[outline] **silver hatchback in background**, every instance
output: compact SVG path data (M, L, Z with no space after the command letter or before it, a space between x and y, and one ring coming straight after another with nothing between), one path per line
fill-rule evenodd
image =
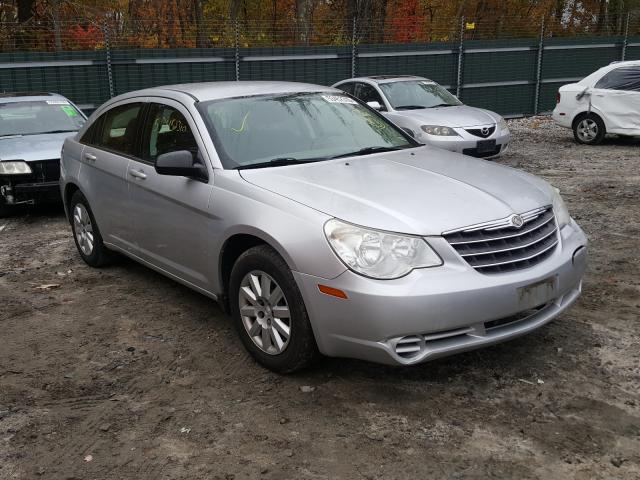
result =
M387 118L404 129L420 142L467 155L486 158L496 157L505 152L510 140L510 133L504 119L495 112L465 105L446 89L432 80L415 76L372 76L354 78L338 82L334 86L354 96L380 112Z
M381 115L336 89L314 85L279 82L227 82L159 87L121 95L98 108L78 135L65 141L61 174L61 189L78 251L88 265L105 266L116 250L220 302L230 312L244 346L262 365L279 372L290 372L308 365L319 353L398 365L409 365L519 337L554 319L578 298L586 262L586 237L567 211L558 191L542 180L524 172L420 144Z

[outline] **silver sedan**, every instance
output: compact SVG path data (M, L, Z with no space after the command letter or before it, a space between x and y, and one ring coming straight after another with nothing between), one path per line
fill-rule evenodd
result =
M60 187L79 254L91 267L105 266L117 251L218 301L231 314L243 344L262 365L279 372L291 372L307 365L320 354L357 358L389 364L407 365L519 337L553 320L579 297L588 241L567 210L558 191L542 180L520 171L422 145L384 117L338 90L314 85L278 82L230 82L166 86L134 92L111 99L94 113L79 133L64 143Z
M510 132L504 119L498 114L488 110L465 105L442 86L431 80L415 76L372 76L348 79L337 83L334 86L358 98L380 112L387 118L404 129L420 142L467 155L486 158L497 157L506 151L510 140Z

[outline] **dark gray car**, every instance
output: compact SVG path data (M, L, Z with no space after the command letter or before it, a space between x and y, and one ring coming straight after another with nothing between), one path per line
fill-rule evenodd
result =
M49 93L0 93L0 216L10 213L13 206L55 201L60 201L59 188L59 168L61 150L64 140L78 131L87 119L78 107L63 96Z

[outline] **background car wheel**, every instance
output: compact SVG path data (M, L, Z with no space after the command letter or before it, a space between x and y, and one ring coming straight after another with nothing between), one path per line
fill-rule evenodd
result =
M11 207L4 203L0 199L0 218L4 218L9 216L11 215L13 211L12 207Z
M578 118L574 123L573 131L575 140L579 143L593 145L601 143L605 136L606 130L604 123L598 115L592 114L587 114Z
M245 347L258 362L267 368L279 373L290 373L306 367L318 356L318 351L302 296L287 265L277 252L264 244L252 248L240 255L231 272L229 291L231 310L236 328Z
M104 245L101 235L94 217L87 200L81 192L78 191L73 194L70 204L71 225L76 246L83 260L89 265L93 267L101 267L106 265L111 262L113 255Z

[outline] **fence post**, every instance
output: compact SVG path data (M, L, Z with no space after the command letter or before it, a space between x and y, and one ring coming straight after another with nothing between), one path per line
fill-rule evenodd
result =
M622 47L621 58L622 61L624 61L626 57L626 52L628 44L628 36L630 17L630 12L628 12L626 18L626 22L624 36Z
M235 34L235 38L234 42L235 46L235 69L236 81L240 81L240 65L239 42L239 22L236 16L234 26Z
M114 88L113 73L111 54L110 41L108 24L104 23L102 27L104 37L105 47L106 63L108 84L109 90L109 94L110 98L113 98L115 94Z
M544 16L541 21L540 34L538 48L537 62L536 77L535 92L534 109L534 115L537 115L539 111L539 99L541 86L542 62L543 58L544 42L544 28L545 30Z
M357 23L356 16L354 16L352 22L352 43L351 74L352 78L356 77L356 64L357 60L356 41L356 33Z
M463 66L464 46L463 44L464 34L465 18L463 15L461 18L460 28L459 49L458 56L457 73L456 92L456 96L460 98L461 91L461 87L463 72Z

